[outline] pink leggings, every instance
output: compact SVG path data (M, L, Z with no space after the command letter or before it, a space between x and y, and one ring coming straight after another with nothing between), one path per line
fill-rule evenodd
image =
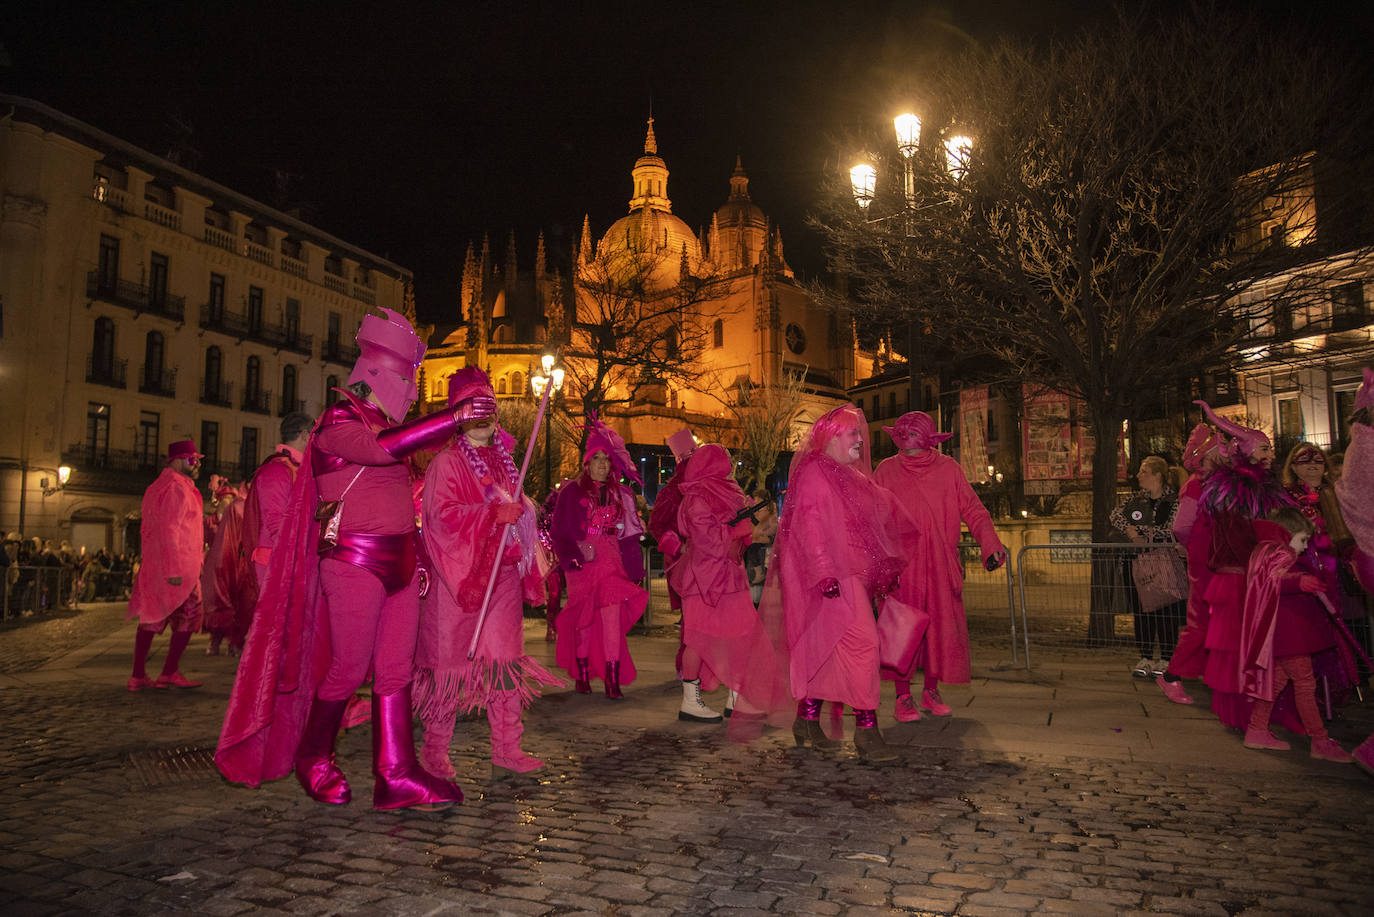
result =
M362 685L371 667L374 674L374 692L387 697L402 690L411 683L419 616L418 586L414 576L406 587L389 597L376 576L358 567L327 557L319 563L320 578L327 603L331 656L326 676L317 691L317 698L327 701L347 700Z
M1327 739L1328 734L1317 706L1315 694L1315 680L1310 654L1275 658L1274 694L1276 698L1291 679L1294 689L1294 702L1303 726L1312 740ZM1268 729L1274 702L1255 699L1249 722L1249 729Z

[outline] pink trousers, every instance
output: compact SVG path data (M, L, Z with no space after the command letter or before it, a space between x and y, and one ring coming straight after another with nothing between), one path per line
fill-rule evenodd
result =
M1315 690L1316 683L1310 654L1275 658L1274 690L1276 698L1291 679L1294 690L1294 702L1304 729L1313 741L1329 737L1317 705ZM1274 702L1255 699L1248 726L1253 729L1268 729Z
M374 677L374 693L389 696L402 690L411 684L419 618L418 585L414 577L406 587L389 596L376 576L358 567L330 558L320 561L319 574L326 600L331 651L327 672L317 691L317 698L326 701L346 700L362 685L371 669Z

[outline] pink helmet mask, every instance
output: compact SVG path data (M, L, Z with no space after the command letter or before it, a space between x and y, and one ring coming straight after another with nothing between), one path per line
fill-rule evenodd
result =
M922 450L935 447L951 437L953 433L938 433L933 419L924 412L917 411L904 414L891 426L884 426L883 430L887 432L899 450Z
M1233 456L1242 456L1248 459L1259 449L1270 444L1269 438L1262 431L1244 426L1219 415L1204 401L1197 399L1194 403L1202 408L1206 416L1219 431L1231 437L1231 442L1222 448L1226 454Z
M350 385L361 381L368 385L385 411L395 420L401 420L418 398L415 375L426 349L405 316L384 307L385 318L369 314L364 317L356 337L360 355L347 381Z
M1219 457L1222 444L1221 438L1209 424L1200 423L1191 431L1184 449L1182 462L1185 469L1191 473L1195 473L1201 470L1208 455Z

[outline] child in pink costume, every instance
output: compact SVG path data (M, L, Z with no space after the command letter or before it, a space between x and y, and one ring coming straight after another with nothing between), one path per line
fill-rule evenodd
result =
M1182 678L1197 678L1203 674L1206 657L1205 643L1209 611L1203 597L1212 576L1207 563L1210 544L1207 537L1196 537L1199 502L1204 479L1216 468L1221 456L1221 438L1209 425L1199 423L1191 432L1184 451L1183 465L1192 474L1180 492L1173 528L1175 538L1186 548L1189 591L1185 623L1165 672L1155 681L1170 701L1190 705L1193 701L1181 684Z
M568 579L568 600L555 622L558 637L555 652L556 663L574 678L577 693L590 693L592 672L603 678L606 698L622 699L622 686L632 683L637 675L625 636L648 606L649 594L637 585L644 575L639 536L643 530L631 490L619 482L621 475L640 481L620 436L593 417L583 461L583 474L560 489L549 533Z
M202 628L203 614L200 580L204 551L204 501L194 482L202 457L191 440L173 442L169 447L167 465L145 493L141 505L142 563L135 577L127 617L138 620L132 673L126 688L134 692L147 688L195 688L202 683L185 678L177 667L191 636ZM147 677L146 662L154 637L171 623L172 637L163 669L156 681Z
M404 315L385 309L385 318L366 315L357 336L360 353L342 400L328 407L317 424L302 463L237 675L215 759L226 779L253 785L282 776L293 767L305 793L321 803L346 804L352 791L335 761L334 743L348 703L371 669L375 676L372 699L374 808L446 807L463 800L457 785L426 773L416 758L412 730L411 689L419 614L415 516L408 455L446 443L459 428L460 417L447 410L400 424L417 398L414 376L425 349Z
M497 420L497 406L487 373L469 366L450 378L448 404L464 418L460 436L431 462L425 472L421 532L433 575L423 598L415 660L415 707L425 733L419 760L432 774L452 780L456 775L448 754L458 712L485 708L491 731L491 758L494 774L526 773L541 767L543 762L521 751L522 711L538 693L538 686L561 684L523 650L523 603L540 604L544 599L533 503L514 491L518 475ZM473 659L467 657L503 531L511 526Z
M875 724L880 695L879 644L873 604L896 588L902 565L898 538L910 525L890 492L873 482L864 415L859 408L846 404L818 418L793 460L773 560L761 605L764 623L784 657L793 697L799 698L792 732L798 746L808 742L819 751L834 751L840 743L826 736L819 723L820 706L827 700L848 705L855 710L855 745L862 760L879 764L896 758ZM751 701L766 699L750 685L742 694Z
M679 662L683 693L678 719L695 722L720 722L723 716L702 703L701 693L725 684L732 692L739 690L752 653L768 651L768 644L750 595L742 560L743 550L752 538L752 527L747 517L737 522L734 517L750 503L732 476L734 466L728 451L722 445L708 444L695 451L680 483L681 497L675 528L685 536L684 552L668 573L668 579L681 596L683 613Z
M1363 383L1357 393L1354 413L1351 419L1351 445L1346 449L1344 470L1335 487L1343 518L1356 543L1351 562L1357 578L1366 591L1374 592L1374 369L1363 368ZM1374 777L1374 734L1354 750L1355 762Z
M981 546L983 565L991 572L1006 562L1007 552L997 535L990 517L955 460L939 453L938 445L953 434L936 432L933 420L922 411L903 414L892 427L884 427L901 453L880 463L873 478L896 497L920 533L903 544L906 564L897 593L899 600L926 613L930 621L910 672L884 671L884 676L896 682L895 717L900 721L916 721L921 715L911 696L911 678L916 667L924 670L924 682L919 707L936 716L950 716L953 710L941 699L938 683L964 684L970 681L970 652L965 612L962 602L963 573L958 546L962 522Z
M1295 703L1304 728L1310 738L1311 757L1339 763L1352 763L1354 758L1329 737L1317 707L1312 654L1335 646L1335 635L1329 618L1316 597L1328 588L1322 576L1299 559L1306 550L1315 528L1298 508L1282 506L1270 514L1270 521L1255 522L1259 542L1249 558L1240 655L1240 680L1245 693L1254 700L1244 739L1245 748L1287 750L1290 746L1273 735L1268 727L1276 698L1291 681Z

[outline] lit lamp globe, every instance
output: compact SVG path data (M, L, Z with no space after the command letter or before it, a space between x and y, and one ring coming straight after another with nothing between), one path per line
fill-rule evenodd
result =
M915 115L910 113L904 113L894 118L894 126L898 147L904 158L910 158L914 155L918 147L921 127L920 119Z
M870 165L863 162L852 167L850 171L851 188L855 200L861 209L866 209L873 200L876 181L876 170Z

